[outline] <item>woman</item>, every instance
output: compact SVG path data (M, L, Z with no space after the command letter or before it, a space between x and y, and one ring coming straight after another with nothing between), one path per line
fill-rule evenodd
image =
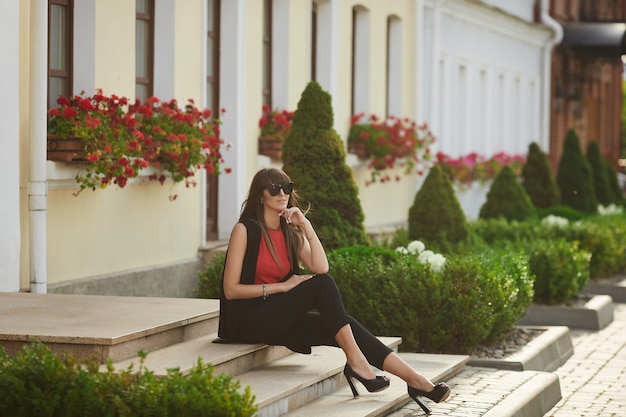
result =
M436 402L445 401L451 390L443 382L436 385L414 370L387 346L382 343L346 312L336 284L328 272L329 266L324 249L311 223L298 206L298 197L288 176L279 169L267 168L259 171L253 179L246 199L243 203L239 221L232 230L226 259L221 291L219 336L223 339L247 343L262 343L285 346L296 352L311 353L311 346L338 346L345 352L347 362L343 371L355 397L359 395L352 379L357 379L371 392L385 390L389 385L389 379L375 374L369 364L396 375L407 382L409 395L428 413L428 408L419 401L418 396L425 396ZM300 274L300 262L314 274Z

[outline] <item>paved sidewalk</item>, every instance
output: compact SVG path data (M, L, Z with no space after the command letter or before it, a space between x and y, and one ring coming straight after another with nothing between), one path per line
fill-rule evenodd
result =
M584 416L626 416L626 304L614 303L614 321L605 329L597 331L570 330L574 347L574 354L565 364L555 371L559 377L563 399L545 416L563 417Z
M614 303L614 321L607 327L599 331L585 330L570 330L575 353L566 363L554 372L559 378L562 398L555 407L543 416L535 417L626 417L626 304ZM488 368L466 367L464 371L447 381L454 391L446 403L436 404L425 400L434 412L430 416L481 417L488 413L493 414L495 408L518 388L535 377L538 373L531 371L518 372L497 370ZM389 415L389 417L410 417L425 416L416 403L412 402L401 409Z

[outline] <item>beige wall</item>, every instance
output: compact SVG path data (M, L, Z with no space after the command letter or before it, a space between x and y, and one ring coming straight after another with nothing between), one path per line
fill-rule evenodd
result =
M30 103L29 99L30 89L30 50L31 46L30 25L30 15L31 11L29 3L21 1L20 6L20 49L19 66L20 70L19 85L20 104L19 124L20 162L19 166L20 178L20 237L20 288L28 288L30 271L29 264L29 249L30 245L29 234L28 186L30 162L29 157L30 151L29 146L30 124L29 111Z
M47 280L49 284L148 267L186 261L197 258L199 248L202 244L202 186L186 188L184 184L175 185L167 182L163 186L143 180L144 184L130 183L123 189L111 186L103 190L85 190L77 198L72 194L78 189L70 178L80 167L48 161L47 236ZM95 88L102 88L104 93L133 98L135 86L135 2L124 0L96 0L95 43ZM200 107L204 85L203 68L203 0L176 1L176 67L174 83L176 97L159 97L165 100L176 98L182 105L191 97ZM29 285L30 265L30 252L27 194L29 153L28 80L29 60L28 49L29 31L27 2L21 2L23 20L21 42L24 46L20 62L23 76L20 80L21 111L20 132L21 178L20 182L21 224L20 287L26 290ZM176 201L169 201L171 195L177 195ZM60 178L55 172L65 172Z
M352 8L357 5L365 6L370 11L370 69L369 112L380 116L385 114L387 69L385 64L386 60L387 16L396 15L402 17L404 37L403 86L407 92L413 91L414 85L411 76L411 69L414 64L414 51L410 48L414 25L414 16L413 3L401 0L384 1L362 0L363 1L340 2L339 48L338 52L339 68L339 90L336 94L338 106L334 109L338 134L346 141L351 117L352 41ZM361 203L365 213L365 224L368 229L405 222L416 191L417 177L403 175L401 168L388 172L392 177L399 176L400 181L366 186L371 174L364 162L352 167L356 183L359 187ZM415 109L410 94L404 94L403 113L395 116L415 118Z
M128 185L123 190L112 187L102 190L85 190L77 197L72 195L73 190L50 190L48 197L47 228L48 283L52 284L68 280L93 276L194 258L201 243L200 187L187 189L181 183L173 188L168 184L149 183L140 185ZM176 201L168 201L169 193L177 193Z

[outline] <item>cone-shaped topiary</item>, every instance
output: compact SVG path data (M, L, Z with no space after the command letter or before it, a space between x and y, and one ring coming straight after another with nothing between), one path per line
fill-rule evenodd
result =
M468 234L465 215L455 194L452 183L439 164L435 164L430 170L421 187L416 194L413 204L409 209L408 222L409 239L440 243L444 246L448 243L457 243L465 239Z
M530 198L534 206L538 208L546 208L558 205L560 202L560 193L552 174L546 155L540 148L538 144L533 142L529 146L526 164L524 166L521 173L523 187Z
M624 201L624 197L623 192L620 187L618 178L617 173L611 164L607 159L603 157L603 163L605 168L610 190L614 200L613 201L617 204L622 204Z
M530 198L520 183L515 173L509 166L503 167L494 180L488 192L486 201L480 209L479 216L482 219L495 218L502 217L508 220L514 220L521 221L532 218L536 216L536 210L531 201Z
M598 203L604 206L608 206L615 202L612 191L610 188L606 172L606 168L602 160L602 158L597 141L590 141L587 147L586 157L592 172L593 186Z
M593 187L591 168L587 160L582 153L579 141L579 137L574 129L570 129L567 134L564 144L563 151L558 167L556 181L561 193L561 201L563 205L569 206L577 210L588 213L595 213L597 210L597 199Z
M311 211L307 214L325 247L330 250L348 246L370 244L363 226L364 215L358 195L358 188L353 178L351 169L345 163L345 152L343 143L333 128L333 113L330 95L322 89L318 83L313 81L309 83L303 92L294 116L290 132L283 142L283 170L291 177L305 206L310 205Z

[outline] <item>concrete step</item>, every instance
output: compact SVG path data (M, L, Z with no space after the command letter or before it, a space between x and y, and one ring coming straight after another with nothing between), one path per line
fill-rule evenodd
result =
M214 343L217 338L217 332L166 347L155 351L148 354L143 363L145 367L159 376L166 375L168 369L177 368L185 375L189 373L190 369L198 362L198 358L202 358L203 362L212 364L217 374L223 373L234 376L263 365L274 360L290 355L293 351L281 346L269 346L264 344ZM139 365L141 359L137 356L113 364L116 370L122 370L128 368L132 363L135 370Z
M21 350L23 345L35 341L41 341L57 353L68 352L81 359L95 357L103 364L110 358L115 362L134 357L140 349L151 352L167 346L216 332L219 319L219 300L168 298L98 296L53 294L1 293L0 298L0 344L10 355Z
M347 383L342 374L345 363L345 356L339 348L325 346L313 347L311 355L292 354L236 376L243 388L250 386L258 407L258 417L275 417L297 409L321 396L333 393L337 389ZM395 350L401 342L401 338L391 337L380 337L379 339L388 346Z
M360 396L355 399L342 374L339 375L338 388L296 409L291 409L285 414L273 413L259 414L260 416L281 415L285 417L313 417L328 416L339 417L343 416L358 417L366 417L384 416L398 409L411 400L408 396L406 383L396 376L386 373L382 373L390 378L391 384L387 390L376 393L370 393L361 385L357 382L357 386ZM415 369L430 379L436 382L449 379L463 370L469 357L461 355L440 355L403 353L399 355ZM422 401L430 406L427 399Z

